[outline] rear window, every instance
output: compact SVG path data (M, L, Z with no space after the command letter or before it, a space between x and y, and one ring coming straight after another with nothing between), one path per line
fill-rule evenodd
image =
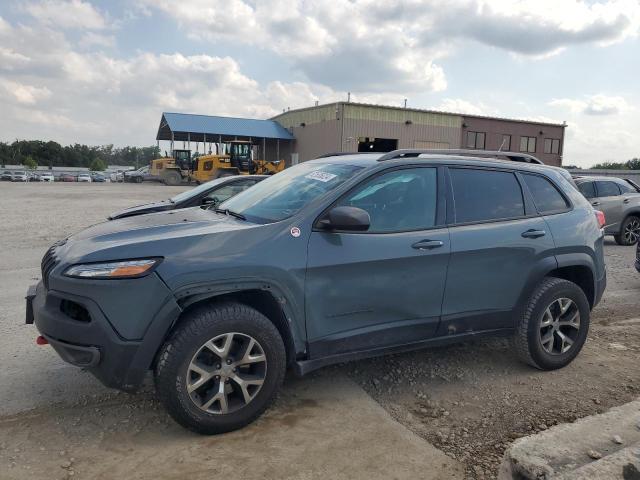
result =
M597 181L596 186L598 193L598 197L617 196L621 194L620 188L618 186L615 182L605 181Z
M525 182L531 193L538 212L543 214L558 211L566 210L569 206L565 199L551 182L541 176L529 174L522 174Z
M524 216L525 212L522 191L517 179L513 173L496 171L454 168L450 170L454 198L456 223L478 222L513 218Z
M583 182L579 184L578 183L578 188L585 198L590 199L596 197L595 186L593 182Z

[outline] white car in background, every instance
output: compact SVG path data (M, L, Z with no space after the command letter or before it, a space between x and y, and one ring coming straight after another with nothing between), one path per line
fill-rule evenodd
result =
M44 173L39 174L39 180L42 182L54 182L54 176L52 173L46 172Z
M15 182L27 182L28 180L28 176L26 172L24 171L14 171L12 174L12 181Z
M92 181L91 176L87 173L80 173L77 178L77 182L86 182L91 183Z

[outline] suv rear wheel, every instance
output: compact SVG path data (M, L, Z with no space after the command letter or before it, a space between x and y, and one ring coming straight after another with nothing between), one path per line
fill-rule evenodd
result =
M632 215L627 217L623 222L621 226L620 234L614 236L615 241L618 245L627 246L633 245L637 243L640 238L640 218Z
M187 315L164 345L160 353L155 372L155 382L158 395L172 417L180 424L198 433L207 434L223 433L243 427L260 416L273 400L283 380L286 366L285 347L277 329L264 315L245 305L234 303L201 306Z
M578 354L586 341L590 318L590 306L582 289L574 283L563 279L547 277L538 286L531 297L521 319L517 325L514 337L515 348L521 360L539 369L548 370L561 368L569 364Z

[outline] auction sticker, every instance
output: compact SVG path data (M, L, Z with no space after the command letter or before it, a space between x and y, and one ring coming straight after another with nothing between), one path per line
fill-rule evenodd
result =
M301 231L300 228L296 227L292 227L290 231L291 235L296 238L300 236L301 235Z
M320 171L314 171L305 176L305 178L306 178L323 182L328 182L335 178L338 175Z

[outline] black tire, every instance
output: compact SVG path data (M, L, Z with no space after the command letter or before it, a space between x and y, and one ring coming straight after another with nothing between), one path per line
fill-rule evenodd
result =
M179 173L174 171L171 171L166 173L163 179L163 180L166 185L173 186L178 185L181 183L182 179Z
M522 361L541 370L552 370L561 368L569 364L578 355L586 340L589 328L590 316L590 306L585 294L579 286L572 282L562 279L550 277L546 277L538 286L532 294L516 327L514 338L515 350ZM553 354L546 351L542 343L540 331L545 311L562 297L573 301L579 314L579 328L571 346L566 352Z
M143 182L143 178L141 176L137 176L139 177L136 177L135 182L137 183L141 183Z
M266 317L256 310L243 304L233 303L221 303L219 304L207 304L197 308L187 314L161 349L155 369L155 383L157 395L175 421L186 428L201 434L216 434L236 430L250 423L260 416L273 401L282 383L286 368L286 354L284 344L278 330ZM237 410L225 414L207 412L194 403L186 389L188 371L191 360L205 343L214 338L231 332L250 336L259 342L266 358L266 373L263 384L253 399Z
M627 234L627 230L631 229L636 232L636 236L640 232L638 232L638 228L640 225L640 218L634 215L630 215L622 222L621 227L620 233L618 235L614 235L614 239L618 245L625 246L630 246L634 245L638 242L637 237L635 239L630 235Z

